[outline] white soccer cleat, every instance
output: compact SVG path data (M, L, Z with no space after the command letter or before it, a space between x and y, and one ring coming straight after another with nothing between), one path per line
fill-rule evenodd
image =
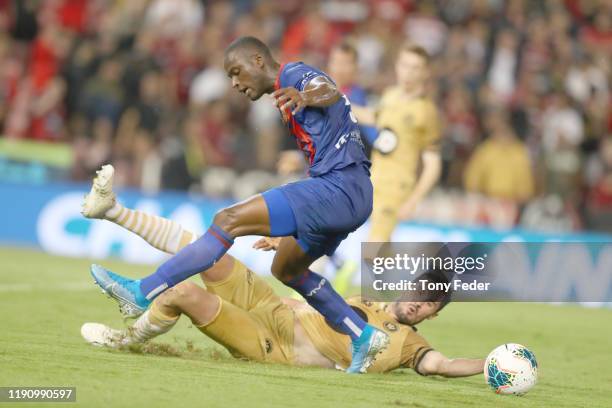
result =
M114 207L116 201L116 197L113 191L113 184L114 168L111 164L100 167L102 168L96 172L96 176L93 180L92 186L90 192L86 195L82 204L81 214L88 218L92 218L103 219L107 211Z
M123 331L113 329L103 324L97 323L84 323L81 328L81 335L87 342L94 346L116 348L130 343L129 338Z

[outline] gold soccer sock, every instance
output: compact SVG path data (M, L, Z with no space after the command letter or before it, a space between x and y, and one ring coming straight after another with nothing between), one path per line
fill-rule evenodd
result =
M151 339L167 332L173 328L180 316L168 316L162 313L154 302L149 310L139 317L137 321L128 329L128 337L130 343L143 343Z
M125 228L141 237L151 245L160 250L172 254L176 254L182 248L195 240L196 235L190 231L186 230L179 224L171 220L139 211L127 208L116 202L114 207L107 211L105 215L106 219Z

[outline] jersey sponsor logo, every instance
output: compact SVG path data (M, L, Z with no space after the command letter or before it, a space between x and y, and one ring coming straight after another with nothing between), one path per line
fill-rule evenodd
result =
M350 133L346 134L344 134L340 137L334 147L338 150L339 149L349 141L353 142L357 142L363 146L363 141L361 140L361 136L359 132L357 131L351 131Z
M323 278L316 287L306 294L306 296L310 297L315 295L325 284L327 279Z
M381 153L386 155L391 153L397 148L398 142L398 138L396 134L388 128L385 128L380 131L379 135L372 146Z

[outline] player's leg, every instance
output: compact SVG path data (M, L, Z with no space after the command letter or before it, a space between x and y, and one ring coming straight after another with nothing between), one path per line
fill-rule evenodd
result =
M236 237L247 235L270 235L270 229L268 223L268 211L265 201L260 194L245 201L222 210L216 214L211 225L204 235L182 249L173 257L161 265L156 272L139 281L139 288L143 296L149 301L168 288L173 286L195 274L208 269L224 256L232 245Z
M365 372L375 359L376 354L387 346L389 339L385 333L367 324L346 302L334 289L325 278L309 270L309 266L316 257L305 251L302 245L292 237L285 237L281 241L272 265L272 273L284 283L302 295L310 305L320 313L333 325L340 331L350 336L352 340L353 349L351 366L346 371L350 373L356 373ZM338 245L341 239L333 240L330 246L334 247ZM318 251L312 247L311 250Z
M200 306L197 310L190 305L194 297L193 283L185 282L168 291L154 301L149 309L136 320L133 325L123 330L116 330L99 323L85 323L81 329L81 333L85 340L94 345L100 345L115 347L145 342L169 331L173 328L184 310L190 310L196 319L206 319L215 312L218 302L215 296L211 296L199 298Z
M272 264L272 274L286 285L297 291L312 306L324 316L335 326L355 340L359 339L366 324L333 288L328 280L308 268L316 258L306 253L300 246L296 239L292 237L286 237L281 240Z
M397 190L375 186L373 198L373 208L370 220L370 227L368 235L368 242L386 242L390 241L393 232L398 222L397 212L402 203L405 194L400 194Z
M140 280L134 280L128 279L97 266L93 267L91 272L97 284L109 295L117 300L124 315L131 317L136 317L143 313L154 298L169 288L181 282L194 274L207 270L223 257L232 245L235 237L246 235L263 235L270 236L271 232L269 225L267 204L260 194L245 201L222 210L215 215L213 223L204 235L182 249L172 258L161 265L156 272Z
M84 198L81 212L86 218L105 219L118 225L138 235L155 248L168 253L174 254L197 238L195 234L174 221L158 216L125 207L119 203L113 190L114 169L112 165L104 165L98 172L92 183L91 191Z
M85 196L81 213L87 218L104 219L114 223L138 235L155 248L173 255L192 242L197 238L196 234L188 230L178 223L169 219L125 207L117 201L113 188L114 169L112 165L105 165L98 171L93 181L91 191ZM203 280L211 282L225 279L230 272L233 264L233 258L226 254L208 270L201 272Z

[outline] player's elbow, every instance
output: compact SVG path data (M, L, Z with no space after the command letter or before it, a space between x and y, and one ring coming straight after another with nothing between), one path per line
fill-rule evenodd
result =
M435 149L430 151L425 151L422 157L424 166L432 172L437 173L441 172L442 166L442 162L441 153Z
M342 98L342 94L339 92L337 88L332 86L330 90L330 105L332 105L336 103Z
M418 365L417 370L418 373L424 376L438 375L446 377L449 374L448 369L450 362L451 361L440 353L435 351L431 351L425 355L425 356Z

